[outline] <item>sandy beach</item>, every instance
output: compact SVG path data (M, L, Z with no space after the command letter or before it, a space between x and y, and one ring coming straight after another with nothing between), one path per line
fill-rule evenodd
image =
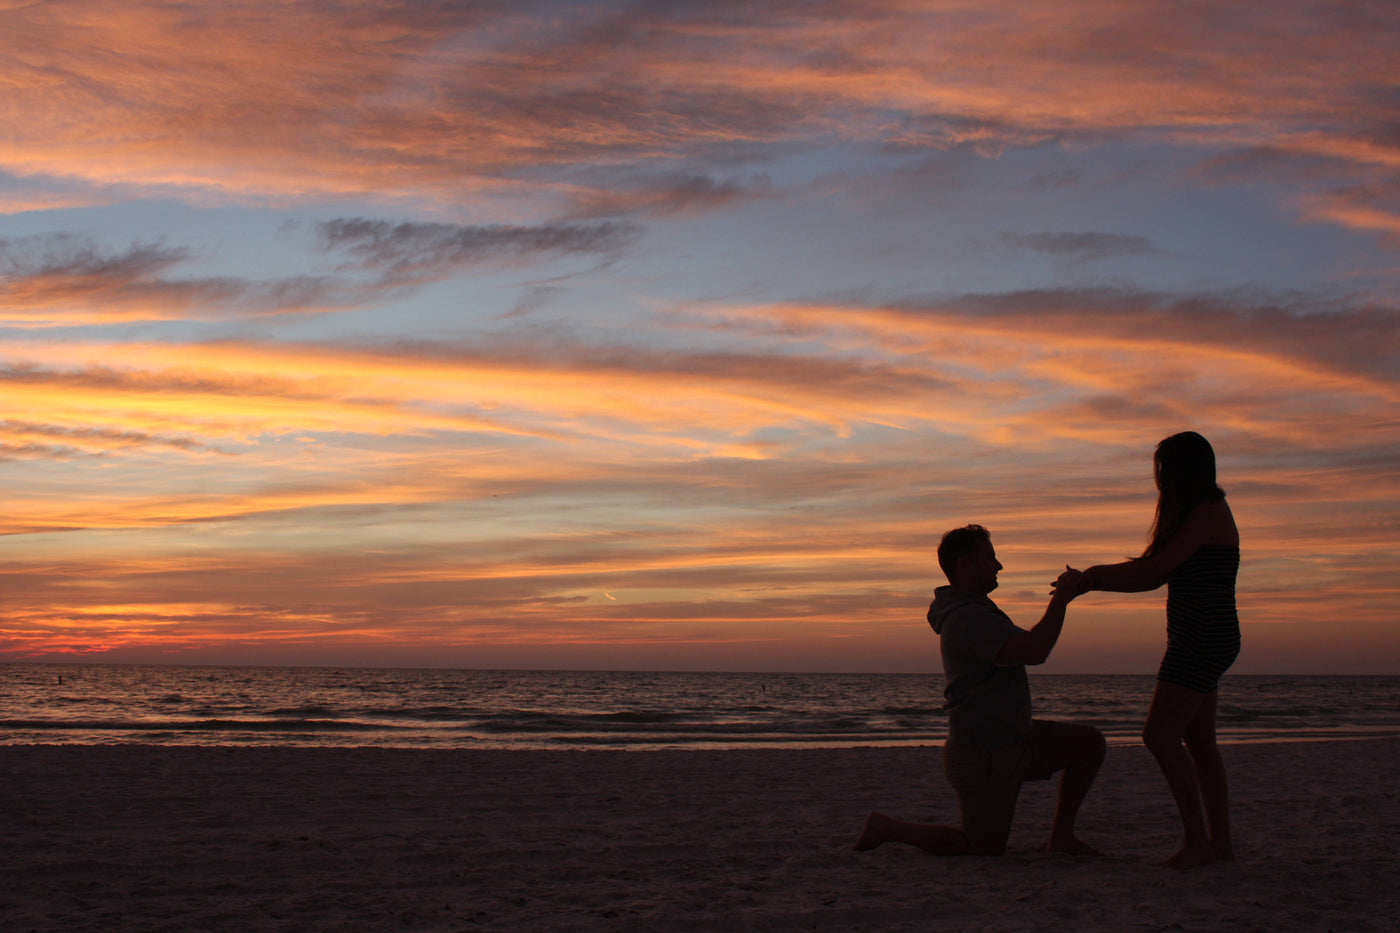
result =
M1113 748L1081 820L1082 836L1107 854L1089 861L1041 853L1054 793L1050 783L1026 785L1007 857L938 859L896 844L857 854L850 845L871 808L918 819L955 819L936 747L799 751L421 751L417 750L32 746L0 748L1 928L6 931L94 931L845 930L1394 931L1400 919L1400 799L1395 777L1400 738L1326 743L1284 743L1229 747L1240 860L1179 874L1155 864L1175 848L1178 828L1165 785L1142 747Z

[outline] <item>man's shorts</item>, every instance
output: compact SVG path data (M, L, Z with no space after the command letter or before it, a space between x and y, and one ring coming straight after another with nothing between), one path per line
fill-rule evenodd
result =
M944 771L959 800L962 825L975 854L1002 854L1009 836L1016 802L1022 782L1049 779L1053 773L1052 751L1057 745L1055 734L1061 723L1044 720L1033 720L1031 733L1025 738L1010 745L988 748L946 742L944 749Z

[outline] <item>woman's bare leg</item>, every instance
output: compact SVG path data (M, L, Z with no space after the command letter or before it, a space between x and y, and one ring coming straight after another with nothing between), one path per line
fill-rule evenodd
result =
M1234 857L1230 825L1228 798L1228 782L1222 757L1217 744L1216 727L1217 693L1213 690L1206 698L1186 729L1184 740L1194 762L1209 829L1214 857L1219 860L1230 860Z
M1183 869L1204 865L1215 859L1202 801L1200 784L1194 761L1183 742L1186 730L1209 695L1158 680L1143 733L1143 740L1158 762L1174 798L1183 823L1184 841L1181 849L1165 862L1168 866Z

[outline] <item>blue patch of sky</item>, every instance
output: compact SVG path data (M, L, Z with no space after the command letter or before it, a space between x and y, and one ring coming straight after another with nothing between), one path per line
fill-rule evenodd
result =
M751 301L819 300L824 296L856 295L873 303L919 293L998 292L1050 287L1069 288L1113 284L1160 291L1206 291L1252 286L1286 290L1325 288L1352 278L1358 255L1374 255L1378 272L1384 258L1370 246L1374 238L1329 224L1302 222L1288 189L1262 181L1244 185L1214 185L1192 174L1206 154L1202 150L1116 143L1075 151L1053 144L1005 152L994 160L965 149L921 154L845 153L774 168L775 196L738 204L718 212L650 221L645 250L649 270L675 294L695 299ZM1008 244L1006 234L1109 234L1150 243L1151 251L1104 256L1050 253Z

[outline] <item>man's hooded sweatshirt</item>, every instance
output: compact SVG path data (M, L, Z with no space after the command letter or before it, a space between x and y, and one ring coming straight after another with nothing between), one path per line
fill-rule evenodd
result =
M1021 740L1031 732L1031 700L1025 665L997 665L995 658L1007 639L1022 630L985 595L958 590L950 586L938 587L926 618L940 638L940 647L947 683L945 692L949 739L955 743L983 747L998 747Z

